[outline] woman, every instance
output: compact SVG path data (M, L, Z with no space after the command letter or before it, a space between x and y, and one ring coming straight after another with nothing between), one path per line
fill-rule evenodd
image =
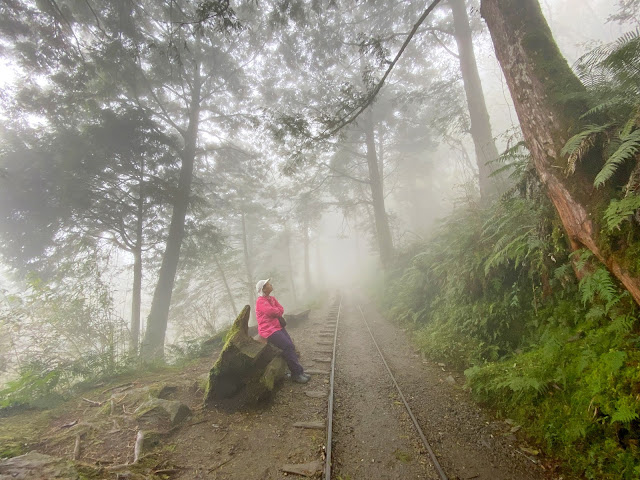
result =
M258 297L256 303L256 315L259 334L271 344L282 350L290 371L292 380L299 383L307 383L311 377L304 373L304 369L299 362L295 347L289 335L284 327L285 322L282 316L284 312L284 308L280 305L276 298L270 295L273 290L270 279L259 281L256 286Z

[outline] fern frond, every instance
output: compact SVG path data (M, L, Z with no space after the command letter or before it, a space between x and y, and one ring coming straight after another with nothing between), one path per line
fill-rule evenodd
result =
M634 169L631 173L628 181L624 188L625 196L628 196L636 194L640 194L640 163L639 161Z
M634 157L640 149L640 129L638 129L623 138L621 137L622 143L616 151L606 162L603 168L597 175L593 184L597 187L601 186L612 177L621 164Z
M621 404L617 409L611 417L611 422L619 422L627 424L636 419L639 418L638 412L630 406L626 404Z
M596 105L580 116L580 119L585 119L592 116L598 115L606 111L610 111L615 109L622 105L628 105L629 100L627 96L617 94Z
M571 265L567 263L565 263L554 270L553 275L554 279L556 280L560 280L564 278L571 273Z
M611 323L607 328L608 331L617 334L621 334L623 335L629 333L633 328L635 320L632 316L628 315L619 315L614 318Z
M604 219L606 223L608 231L612 231L620 226L621 223L626 220L640 208L640 195L632 195L619 200L615 199L611 201L604 214Z
M596 137L611 126L609 123L605 125L590 125L586 127L586 129L570 138L561 151L561 155L568 155L567 166L567 173L574 173L576 165L593 146L595 142Z

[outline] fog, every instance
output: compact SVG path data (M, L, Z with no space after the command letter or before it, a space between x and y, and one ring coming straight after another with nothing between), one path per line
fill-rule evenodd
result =
M3 369L8 373L32 354L25 345L41 348L35 359L45 361L49 337L58 336L57 348L70 348L69 330L89 321L92 336L106 327L122 356L128 349L134 291L134 251L143 262L140 312L142 336L147 328L154 291L158 299L157 280L165 263L172 209L165 195L176 195L181 163L188 150L196 157L196 176L182 203L190 202L184 221L185 234L171 298L166 344L208 337L230 323L240 307L256 300L250 293L259 279L271 278L277 296L287 311L297 311L324 300L337 290L377 282L383 274L384 245L370 190L365 189L371 145L375 145L392 245L396 252L427 241L436 224L462 202L478 202L478 173L456 58L448 50L457 48L451 38L435 42L425 34L416 38L399 62L373 106L339 135L309 143L323 131L319 119L352 107L368 74L380 79L382 70L374 55L383 54L385 68L399 47L399 41L371 47L367 66L353 47L350 58L330 58L345 51L345 40L355 38L331 9L314 27L332 27L328 34L283 21L270 38L267 15L249 29L227 32L237 43L216 39L213 26L198 47L232 72L227 77L202 60L204 73L200 135L190 139L193 107L185 99L194 83L172 70L191 66L191 51L171 42L139 61L133 83L122 88L126 72L113 70L113 77L95 76L95 93L82 91L83 76L69 75L71 62L91 62L95 71L110 72L104 63L125 61L93 55L120 55L108 49L81 52L56 66L45 58L11 47L14 37L4 31L0 80L3 95L1 180L7 207L2 270L3 325L12 335L2 337ZM631 28L608 20L618 6L607 0L541 1L541 5L560 48L571 65L596 45L612 41ZM519 123L486 28L474 32L474 47L494 137L499 151L510 145ZM372 36L388 29L406 32L420 11L415 5L396 21L368 19L363 2L351 12L354 22L372 28ZM91 45L100 32L85 19L68 46ZM61 315L80 315L78 325L41 319L47 314L46 299L54 297ZM139 228L147 243L139 252L133 239L133 223L138 213L148 219ZM157 76L150 94L141 93L146 87L141 74ZM144 197L149 201L142 213L126 200ZM471 8L471 24L482 27L479 9ZM149 117L138 120L130 111L143 106ZM83 298L86 304L74 311L67 299ZM447 22L448 8L434 14L437 21ZM27 40L47 30L42 26L22 37ZM27 330L49 321L39 336ZM103 205L92 194L109 190ZM254 13L237 5L238 19ZM310 111L321 112L312 120L299 121ZM315 52L320 40L327 42L327 52ZM42 242L36 255L26 255L38 240ZM108 215L121 207L124 212L120 219ZM375 136L369 138L368 122L376 126ZM158 44L171 34L159 30ZM307 140L294 136L307 127ZM101 344L94 353L103 354L108 348ZM149 162L138 168L139 154ZM39 282L52 282L50 292ZM127 121L115 126L119 114ZM83 171L92 161L99 167Z

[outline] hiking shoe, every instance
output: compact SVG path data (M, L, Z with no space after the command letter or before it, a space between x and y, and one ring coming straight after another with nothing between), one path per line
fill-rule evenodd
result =
M303 384L308 382L310 378L310 377L303 375L305 374L299 374L301 375L292 376L292 380L297 383L301 383Z
M302 373L301 375L307 377L309 380L311 377L312 376L306 373Z

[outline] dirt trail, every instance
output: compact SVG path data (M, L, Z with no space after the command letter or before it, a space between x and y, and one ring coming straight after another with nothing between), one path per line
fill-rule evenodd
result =
M352 300L362 306L366 319L383 354L447 476L452 479L505 480L528 480L553 478L548 468L543 466L540 460L525 452L522 448L529 448L523 440L517 438L512 432L515 426L505 422L492 420L483 410L469 399L468 393L462 389L464 378L446 371L443 367L421 359L411 346L406 335L398 327L385 319L362 297L356 297ZM369 335L360 316L363 337Z

